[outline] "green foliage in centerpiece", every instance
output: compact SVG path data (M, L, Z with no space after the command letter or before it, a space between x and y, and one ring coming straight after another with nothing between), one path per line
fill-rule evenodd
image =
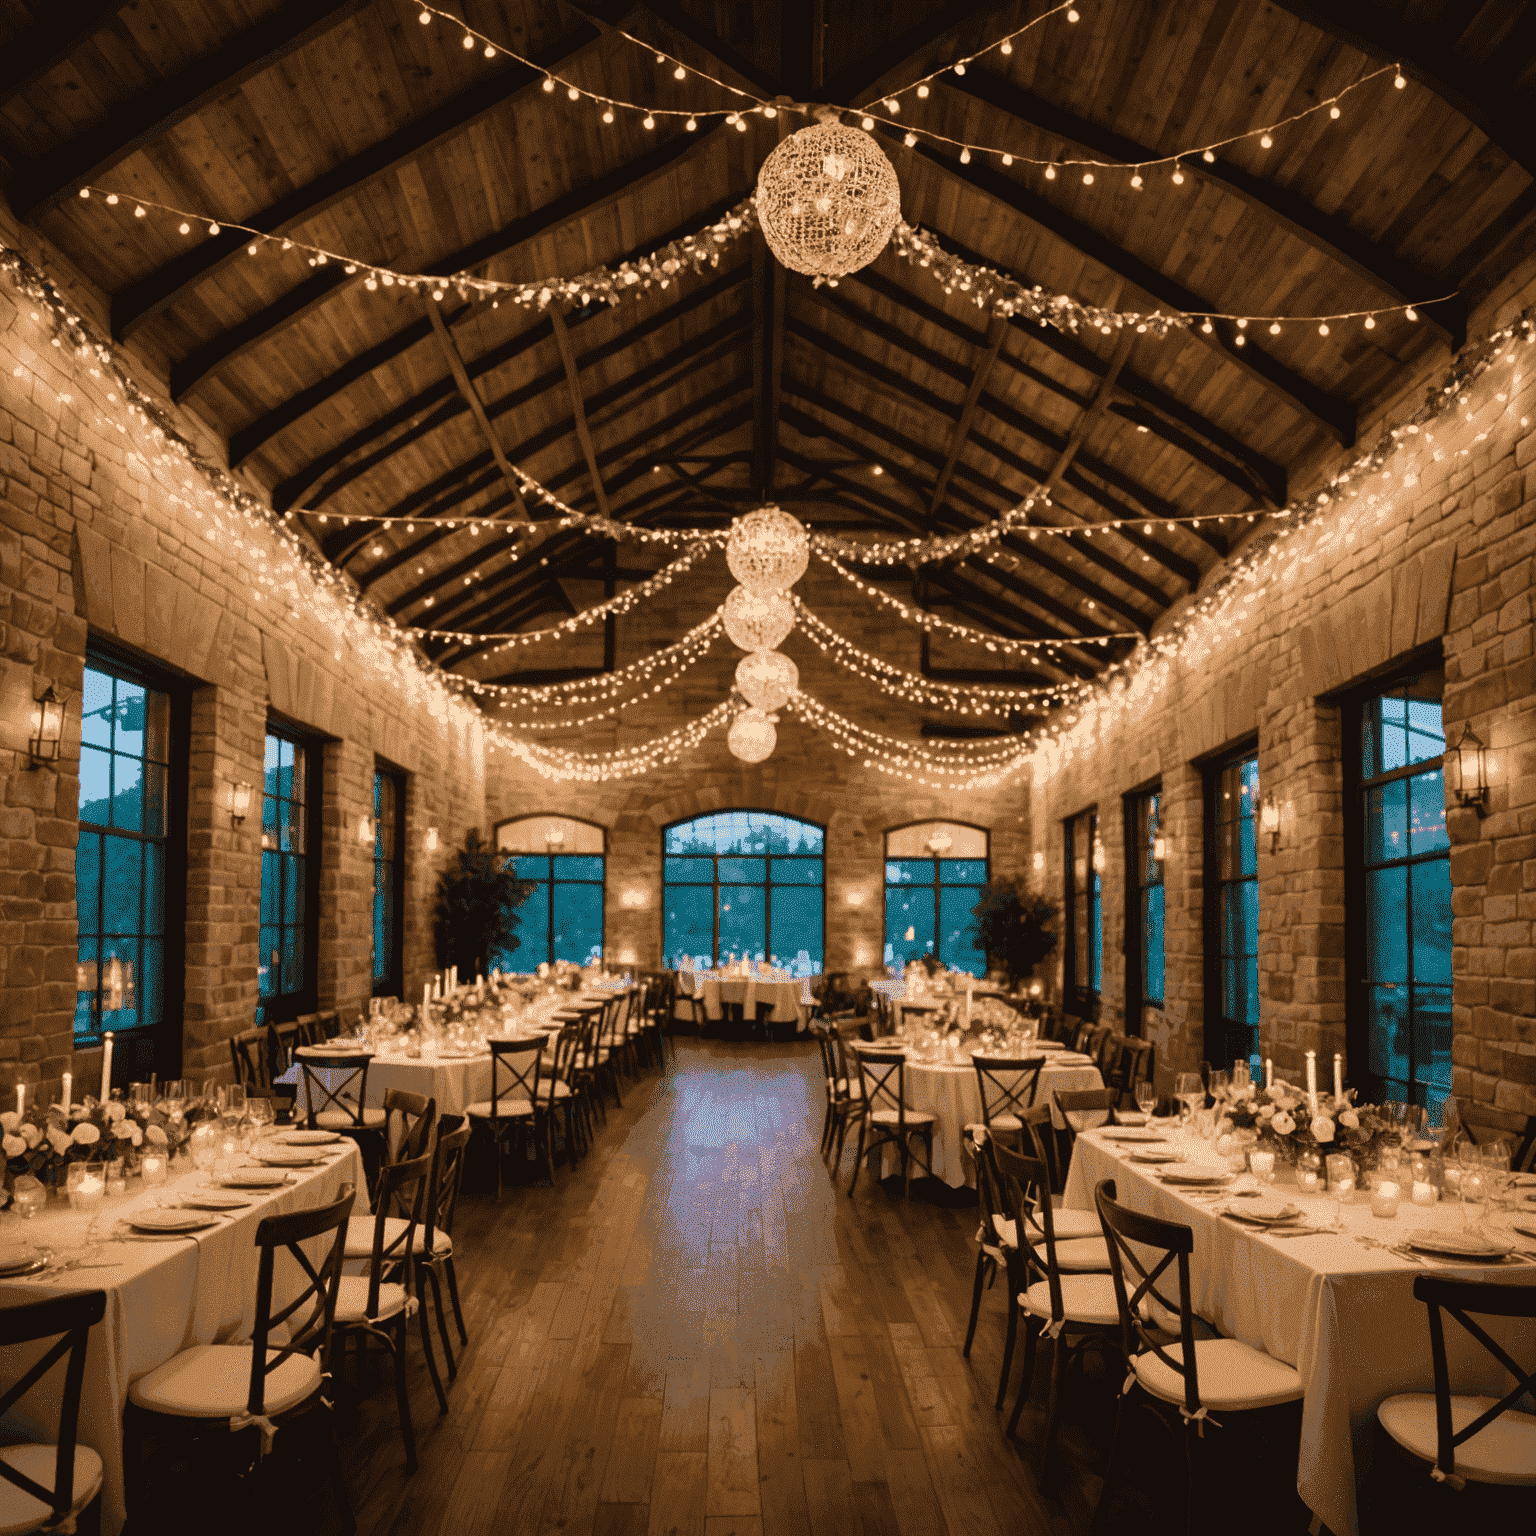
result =
M976 920L968 935L987 957L988 965L1004 971L1012 991L1043 961L1055 953L1059 938L1054 926L1060 914L1060 905L1049 897L1031 891L1016 877L996 877L988 883L972 913Z
M1217 1137L1243 1131L1257 1138L1258 1144L1276 1152L1282 1160L1292 1163L1303 1151L1316 1151L1325 1157L1333 1153L1348 1153L1360 1169L1372 1167L1383 1142L1395 1134L1378 1107L1356 1105L1354 1088L1347 1090L1341 1099L1319 1091L1316 1115L1312 1114L1304 1091L1278 1078L1268 1090L1251 1084L1228 1090L1229 1098L1218 1107Z
M469 829L453 864L439 877L434 914L434 937L438 967L458 966L461 980L489 971L489 954L509 954L518 948L519 907L536 888L536 882L519 880L514 872L512 856L498 853L483 841L477 829Z

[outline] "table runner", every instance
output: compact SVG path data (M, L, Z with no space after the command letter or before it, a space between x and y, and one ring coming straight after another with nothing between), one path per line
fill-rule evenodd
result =
M1212 1204L1157 1180L1152 1169L1126 1161L1132 1148L1117 1149L1093 1131L1078 1136L1063 1198L1068 1207L1091 1208L1097 1181L1112 1177L1122 1205L1192 1227L1191 1292L1192 1308L1219 1330L1296 1367L1306 1387L1296 1486L1303 1500L1336 1536L1358 1536L1356 1494L1370 1467L1377 1404L1396 1392L1434 1390L1426 1308L1412 1297L1414 1277L1423 1272L1517 1284L1536 1284L1536 1265L1420 1264L1360 1244L1357 1234L1400 1243L1414 1228L1460 1228L1461 1208L1451 1201L1424 1208L1404 1202L1393 1219L1374 1218L1365 1195L1345 1208L1346 1234L1274 1239L1218 1215ZM1453 1391L1502 1394L1510 1385L1495 1362L1457 1327L1447 1327L1447 1343ZM1536 1359L1536 1329L1517 1322L1488 1328L1517 1358ZM1305 1195L1282 1183L1275 1190L1301 1207L1308 1222L1332 1222L1332 1198ZM1175 1131L1169 1144L1189 1161L1225 1165L1205 1140Z
M327 1166L294 1172L292 1183L275 1192L246 1191L253 1203L205 1231L185 1237L92 1242L91 1232L111 1235L127 1212L191 1193L207 1176L188 1171L158 1187L136 1186L131 1196L113 1198L92 1214L74 1213L60 1202L26 1223L7 1220L7 1241L25 1241L61 1254L94 1246L112 1267L79 1269L37 1281L0 1281L0 1305L22 1305L60 1292L103 1289L107 1294L106 1316L90 1333L80 1411L79 1440L102 1457L101 1528L105 1536L117 1536L125 1521L122 1419L130 1383L188 1347L248 1337L253 1324L259 1254L253 1239L262 1218L327 1204L348 1181L362 1194L358 1209L366 1211L367 1197L361 1159L355 1144L346 1140ZM7 1418L5 1428L21 1437L56 1438L63 1379L62 1364L26 1395ZM0 1390L14 1383L46 1348L46 1343L11 1352L0 1363ZM298 1270L290 1255L282 1254L276 1266L275 1291L289 1283L288 1297L295 1293ZM274 1309L287 1298L277 1294Z

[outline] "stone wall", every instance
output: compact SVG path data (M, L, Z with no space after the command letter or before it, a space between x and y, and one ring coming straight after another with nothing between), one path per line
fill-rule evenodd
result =
M76 928L74 864L79 788L80 694L87 643L93 636L182 675L191 688L183 1071L190 1077L229 1072L228 1036L251 1026L256 1008L263 738L269 710L324 738L318 1003L355 1015L371 991L371 848L358 841L358 818L371 812L375 758L408 770L404 971L407 996L434 965L429 906L437 872L467 830L484 822L483 739L478 717L390 663L380 647L339 640L322 594L271 580L284 556L271 534L188 489L192 474L161 462L152 432L127 416L110 381L54 342L47 314L0 278L0 781L0 1092L9 1098L18 1080L51 1092L74 1055ZM58 765L29 767L30 702L51 681L71 704ZM232 824L229 787L242 779L257 787L257 801L243 825ZM422 850L426 827L439 827L442 850L430 857ZM90 1060L76 1060L77 1081L94 1083Z

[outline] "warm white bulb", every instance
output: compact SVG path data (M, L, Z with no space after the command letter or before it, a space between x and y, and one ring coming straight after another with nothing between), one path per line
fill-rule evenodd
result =
M1330 109L1330 118L1334 120L1340 119L1341 114L1341 109L1336 105Z
M1395 76L1394 83L1395 88L1401 90L1405 88L1407 83L1406 79L1400 72Z
M466 33L462 41L462 45L466 51L474 49L475 44L475 39L471 34Z
M543 82L542 89L547 93L552 92L555 88L555 81L551 78L547 76Z
M1364 323L1364 328L1368 330L1375 328L1376 322L1374 316L1366 316Z
M864 116L861 121L862 128L866 131L871 131L874 126L874 119L868 116Z
M1048 165L1045 170L1045 178L1049 180L1055 180L1057 173L1055 167Z
M568 100L575 101L579 100L580 96L580 92L578 88L570 85L567 89Z
M920 84L917 88L917 94L920 99L926 99L930 94L930 87L926 84Z
M682 64L678 64L673 73L675 79L682 82L686 77L686 69Z
M962 148L959 158L961 164L966 164L970 163L971 155L968 148Z
M1215 154L1210 150L1208 149L1204 151L1203 156L1204 161L1208 163L1214 163L1215 159Z
M643 127L648 130L654 129L655 125L655 121L652 115L648 114L643 120Z
M1271 148L1273 144L1272 136L1266 133L1260 138L1260 144L1262 148L1267 149Z
M1140 189L1143 184L1143 177L1139 174L1135 174L1130 181L1130 186L1134 189Z
M1330 328L1325 321L1319 325L1319 334L1322 336L1326 336L1330 334Z
M1094 176L1092 172L1088 172L1083 175L1082 180L1084 185L1092 185L1094 181Z
M963 63L957 63L954 67L954 73L958 76L963 76L966 72L966 65Z
M1182 185L1185 179L1181 170L1175 169L1171 179L1175 185Z

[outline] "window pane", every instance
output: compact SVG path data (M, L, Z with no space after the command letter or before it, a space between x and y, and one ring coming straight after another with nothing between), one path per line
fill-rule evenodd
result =
M934 866L931 860L896 860L886 862L886 880L888 884L920 884L931 885L934 880Z
M116 683L116 708L113 745L116 751L143 757L145 744L145 690L142 686L119 677Z
M512 860L514 873L519 880L548 880L550 871L550 862L547 856L540 855L517 856Z
M1407 783L1402 780L1396 780L1366 793L1366 858L1368 865L1408 857L1407 814Z
M974 860L939 860L939 878L942 884L955 884L984 885L987 877L986 861Z
M285 925L281 932L281 991L286 994L301 991L304 983L304 933L302 927Z
M707 964L713 964L713 916L714 898L712 886L668 886L665 891L664 963L670 966L689 963L702 956Z
M946 966L967 971L976 976L984 976L986 971L985 957L969 936L975 922L971 909L976 905L980 894L979 888L974 886L946 886L939 892L938 956ZM979 866L965 860L965 867L974 869Z
M1074 982L1081 989L1089 989L1091 974L1091 961L1089 928L1091 912L1089 894L1085 891L1074 900Z
M550 946L551 958L583 964L601 958L603 934L603 892L600 886L589 884L562 884L557 882L554 887L554 925Z
M111 677L88 664L85 668L81 703L82 743L106 748L110 748L113 707L113 681Z
M86 1035L95 1032L94 1010L98 981L97 944L95 938L82 935L79 941L77 965L77 998L74 1027L77 1035Z
M81 752L80 787L80 821L104 827L110 824L111 807L110 758L109 753L84 745Z
M147 934L159 934L163 932L164 922L165 849L160 842L146 842L143 846L145 873L144 896L144 918L143 931Z
M282 857L282 884L283 922L289 925L302 925L305 918L305 860L292 856Z
M1142 899L1143 918L1142 923L1143 950L1142 955L1142 986L1144 1001L1160 1004L1163 1000L1164 988L1164 890L1160 884L1145 890Z
M766 879L766 859L721 858L718 862L718 878L722 884L729 883L764 883Z
M553 864L554 878L558 881L595 881L601 883L604 878L604 858L600 856L586 856L564 855L555 857Z
M1408 979L1407 928L1407 868L1399 866L1366 872L1366 953L1367 979L1376 982L1406 983Z
M1451 1048L1452 1032L1450 987L1413 988L1413 1030L1414 1080L1418 1092L1415 1100L1436 1110L1451 1089Z
M1406 1085L1409 1073L1409 1036L1407 1012L1409 993L1406 987L1370 986L1368 990L1368 1063L1371 1074Z
M822 894L819 885L776 885L772 893L770 954L781 964L800 974L819 972L821 960Z
M886 887L885 941L884 958L886 964L902 967L932 951L934 942L935 908L932 884L920 887Z
M1443 773L1439 768L1429 773L1415 776L1409 780L1409 802L1410 850L1416 856L1450 848L1446 830Z
M138 987L138 1010L141 1023L158 1023L163 1015L163 944L159 938L145 938L141 952L142 972Z
M714 858L693 858L669 857L664 860L664 880L668 882L712 884L714 879Z
M81 933L99 933L99 909L101 866L101 835L83 830L78 837L76 857L76 881L78 922Z
M517 929L518 945L516 949L490 962L494 968L525 972L532 972L549 959L549 884L545 879L517 909ZM542 857L533 860L547 871L548 861Z
M745 956L752 959L767 958L765 891L760 887L719 885L718 950L721 956Z
M276 926L264 925L260 928L258 954L258 978L260 995L264 997L276 995L279 978L278 969L278 957L279 935Z
M136 839L108 836L103 839L105 858L103 889L103 932L134 933L139 932L142 859L141 845Z
M113 825L122 829L136 831L143 830L142 799L142 765L136 758L114 753L112 762L113 782Z
M823 863L820 859L797 858L775 858L770 861L770 879L776 885L822 885Z
M1433 859L1411 865L1412 971L1414 982L1449 985L1452 979L1451 961L1452 945L1451 881L1448 859Z

